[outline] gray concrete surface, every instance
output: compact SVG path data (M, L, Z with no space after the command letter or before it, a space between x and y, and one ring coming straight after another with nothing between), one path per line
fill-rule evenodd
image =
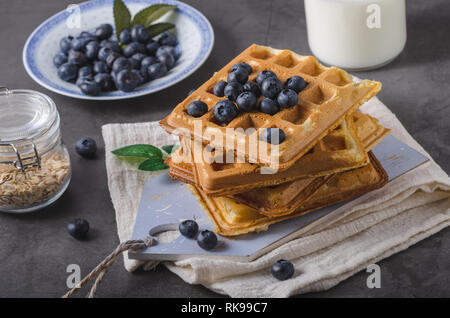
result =
M159 93L135 99L113 102L94 102L77 100L57 95L39 86L26 73L22 64L22 48L29 34L45 19L76 1L72 0L2 0L0 4L0 84L13 88L28 88L46 93L56 102L62 117L62 129L65 141L69 147L73 164L73 179L68 191L56 204L37 213L26 215L14 215L0 214L0 297L54 297L62 295L66 290L66 265L73 263L80 264L84 275L118 244L114 214L107 187L101 132L102 124L117 122L141 122L161 119L181 100L191 88L195 88L229 60L251 43L267 44L279 48L288 48L303 54L310 54L306 36L303 2L296 0L236 0L218 1L204 0L186 1L203 12L210 20L215 31L216 43L209 59L196 73L180 83ZM396 114L410 132L446 171L450 173L450 90L450 26L448 19L450 4L448 0L416 1L407 2L408 28L408 41L405 51L391 64L377 71L358 73L363 77L376 79L383 83L383 89L379 96ZM450 296L450 228L445 230L379 263L382 270L382 289L368 290L365 283L367 274L363 271L326 292L306 295L311 297L436 296ZM190 286L161 266L150 272L126 273L120 261L108 273L98 292L99 297L184 297L219 296L201 286ZM92 136L101 146L99 159L87 161L76 155L73 148L75 141L82 136ZM80 243L67 235L65 228L68 221L77 216L88 219L92 227L91 239Z

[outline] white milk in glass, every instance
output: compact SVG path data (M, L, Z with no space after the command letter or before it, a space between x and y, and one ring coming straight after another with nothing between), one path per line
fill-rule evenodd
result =
M365 70L380 67L388 63L400 54L406 44L406 29L405 0L305 0L305 7L309 45L314 55L325 64L338 66L350 70Z

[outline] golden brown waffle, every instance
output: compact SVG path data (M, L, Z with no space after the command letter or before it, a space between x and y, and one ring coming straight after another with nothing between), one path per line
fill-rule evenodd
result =
M351 199L382 187L387 183L388 177L384 170L374 156L371 154L369 164L363 167L349 171L343 172L335 175L311 197L303 203L301 207L291 214L275 217L268 217L260 213L255 209L226 197L214 197L208 196L202 191L196 187L192 187L193 191L199 199L215 226L215 232L225 236L232 236L255 232L264 231L268 229L269 225L276 223L314 211L333 204Z
M219 147L223 146L228 150L234 150L249 161L261 165L278 166L279 170L287 169L306 153L320 140L340 124L346 115L351 113L376 94L381 88L381 83L368 80L364 80L358 83L353 82L351 76L341 69L334 67L328 68L322 65L313 56L301 56L289 50L279 50L268 47L253 44L235 58L182 102L165 118L159 123L170 133L175 133L194 138L194 135L205 143L210 142L215 148L218 142L214 136L226 136L227 144L223 140L219 140ZM306 88L299 93L299 101L297 105L282 110L273 116L259 112L241 113L227 125L218 123L214 118L213 109L216 103L222 99L212 94L212 89L218 81L225 80L232 66L239 62L246 62L252 66L253 72L249 77L249 81L253 81L259 72L265 70L270 70L276 73L280 80L284 82L290 77L296 75L303 77L308 84ZM268 151L264 153L249 151L249 140L259 140L260 128L278 127L284 131L287 139L279 145L273 145L267 144ZM200 118L194 118L188 115L186 111L187 105L194 100L201 100L207 104L209 111ZM235 128L256 128L255 132L247 134ZM195 121L200 129L194 129ZM274 155L273 150L279 154Z

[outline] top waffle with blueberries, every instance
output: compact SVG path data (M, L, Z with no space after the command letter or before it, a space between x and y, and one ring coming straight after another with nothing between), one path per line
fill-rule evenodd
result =
M194 138L194 135L212 146L221 146L228 150L233 150L251 162L263 165L276 165L281 170L288 168L308 151L321 139L341 123L345 116L351 113L373 96L381 89L381 83L369 80L364 80L358 83L354 82L351 76L341 69L334 67L328 68L322 65L313 56L301 56L289 50L279 50L254 44L245 50L180 103L160 124L170 133L175 133ZM249 140L267 143L267 153L249 151ZM219 132L227 140L216 141ZM274 146L279 154L275 157L271 151ZM252 133L246 133L247 128L256 128ZM194 129L194 122L202 129ZM227 149L229 144L233 149Z

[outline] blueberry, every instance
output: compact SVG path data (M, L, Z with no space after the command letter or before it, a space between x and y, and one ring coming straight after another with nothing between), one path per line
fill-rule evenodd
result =
M188 238L193 238L195 237L197 233L199 228L197 223L195 221L191 220L185 220L179 224L179 230L182 235Z
M102 73L108 73L110 71L108 67L105 62L101 61L94 61L93 68L93 70L95 74Z
M273 72L269 70L265 70L261 72L257 75L256 82L261 86L263 81L268 78L270 77L274 77L277 78L276 74Z
M120 57L116 59L115 60L112 66L112 71L117 73L123 70L130 70L132 69L132 65L129 59L128 59L124 57Z
M247 82L248 78L248 73L246 69L242 67L236 67L235 70L229 73L227 79L228 82L237 82L241 84L245 84Z
M68 54L68 62L71 63L75 64L79 66L83 66L87 64L88 60L86 56L83 52L72 50L70 50Z
M69 36L61 39L59 44L60 46L61 52L66 53L72 48L72 43L73 37Z
M110 38L113 32L113 27L109 24L103 24L96 28L95 32L95 36L99 39L101 40Z
M147 54L152 56L155 55L155 54L159 47L159 44L156 42L152 40L146 44L146 50Z
M294 90L290 89L284 89L278 94L277 101L281 108L282 107L287 108L291 107L297 104L298 102L298 96L296 92Z
M213 113L215 118L218 122L227 124L233 120L238 114L239 112L237 108L233 102L229 100L220 100L214 107Z
M120 43L123 45L129 44L132 40L131 33L129 29L123 29L120 34L119 39Z
M141 64L141 67L139 71L143 83L146 83L150 81L150 77L149 77L147 69L149 67L142 66Z
M112 51L107 57L105 61L107 66L110 68L112 68L114 63L118 58L122 57L119 53Z
M83 51L83 53L86 49L86 45L93 39L87 38L77 38L73 40L72 39L71 45L73 50L78 51Z
M248 82L243 85L243 90L246 91L252 92L257 98L261 96L261 91L259 85L254 82Z
M177 39L173 34L167 33L165 33L159 38L158 43L163 46L176 46L178 43Z
M93 75L93 68L91 66L87 65L82 67L81 67L78 72L78 77L85 77L91 75Z
M81 239L86 238L90 228L89 223L84 219L80 219L78 218L71 221L71 222L67 224L67 230L70 235L77 239Z
M135 60L138 61L139 65L139 67L141 66L141 62L146 56L147 58L147 55L142 53L137 53L135 54L130 58Z
M158 61L155 57L149 56L145 57L144 57L141 62L141 69L142 67L149 68L147 67L153 64L158 63Z
M140 69L140 61L132 58L127 59L129 60L131 64L131 68L134 69Z
M78 87L86 81L90 82L94 81L94 76L92 75L87 75L85 76L79 76L76 80L76 82L75 82Z
M241 84L237 82L231 82L226 85L224 89L224 95L229 99L233 101L235 101L239 94L243 92L243 88Z
M232 72L238 68L243 67L247 72L249 76L253 71L252 67L247 63L243 62L239 63L238 63L234 65L233 65L230 71L231 72Z
M60 52L59 53L55 55L53 59L53 63L57 68L61 66L63 64L67 62L68 60L67 56L64 53Z
M280 111L280 107L277 102L271 99L266 97L267 98L262 99L259 106L260 107L260 111L267 114L273 115Z
M105 47L111 49L111 50L120 54L124 53L123 52L121 47L118 43L114 41L105 40L100 43L100 47Z
M195 117L200 117L207 113L208 109L207 104L201 101L194 101L190 103L189 104L187 108L187 112L190 116Z
M150 39L150 35L148 29L143 26L144 25L136 24L131 30L131 36L133 41L135 42L146 43Z
M197 241L198 245L202 248L206 250L211 250L215 248L218 242L217 237L214 232L212 232L208 230L203 230L198 234Z
M86 44L86 55L89 60L93 60L96 59L100 48L99 43L95 41L90 41L90 42Z
M106 58L114 51L110 48L106 47L101 47L98 53L97 58L101 61L106 61Z
M145 54L146 52L146 50L145 46L141 43L135 42L130 42L132 43L127 44L123 50L123 55L126 57L130 57L137 53L141 53Z
M279 280L286 280L292 277L294 273L294 267L292 263L286 260L279 260L273 264L271 268L271 272L273 276L274 277Z
M306 86L307 84L303 78L299 76L295 76L291 77L286 81L284 86L286 89L290 89L296 91L294 92L298 93L303 90Z
M175 59L173 55L169 53L164 53L166 54L161 54L158 56L158 60L166 65L168 69L171 69L175 64Z
M101 90L102 91L106 91L104 92L110 91L114 89L114 81L111 75L107 73L99 73L95 75L94 79L97 84Z
M124 69L117 73L116 74L115 83L117 88L122 91L126 92L130 92L134 90L139 84L140 82L140 78L135 74L137 73L130 71L132 70Z
M156 63L151 65L147 68L149 77L151 80L159 78L164 76L167 72L168 71L166 65L162 63Z
M282 84L280 80L278 78L274 77L270 77L266 79L262 82L261 88L262 94L266 97L273 98L271 99L275 98L282 89Z
M163 55L168 53L171 54L177 59L177 54L175 48L170 46L160 46L156 51L155 55L158 59L160 55Z
M82 31L79 35L78 38L87 37L93 38L94 36L90 33L86 31Z
M215 96L222 97L224 96L224 90L228 83L224 81L219 81L213 88L213 93Z
M135 69L130 70L138 77L139 81L138 86L144 83L145 82L145 78L142 75L139 70Z
M62 64L58 69L58 77L65 81L71 81L76 79L77 77L78 70L78 66L75 64L69 62Z
M263 130L263 131L260 138L261 140L274 145L278 145L282 143L285 139L285 134L283 130L278 128L267 128Z
M91 78L93 76L88 77L83 77L81 81L76 83L80 89L84 94L92 96L96 96L100 93L100 89L99 85L95 82L95 80Z
M243 92L237 97L236 102L240 110L244 112L249 112L255 109L256 108L257 100L256 96L251 92L246 91L248 92Z
M77 153L81 156L85 158L94 158L96 155L97 150L97 146L96 141L89 137L83 137L76 142L76 144L75 148Z

